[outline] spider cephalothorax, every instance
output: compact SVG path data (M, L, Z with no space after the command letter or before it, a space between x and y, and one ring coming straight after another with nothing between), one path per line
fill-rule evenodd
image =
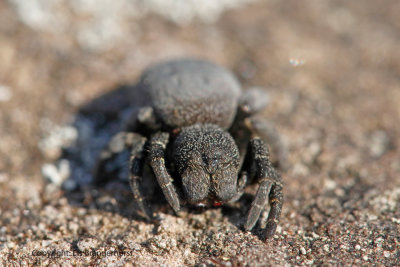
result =
M139 183L143 174L144 163L150 165L155 177L171 207L178 213L181 207L182 197L190 204L200 206L216 206L239 199L246 184L252 181L258 182L259 187L244 226L246 230L251 230L259 218L261 212L269 203L271 207L265 231L267 239L274 234L280 216L283 200L281 179L269 160L269 152L263 140L268 139L277 150L281 152L279 139L268 123L254 117L255 113L262 109L266 103L266 94L259 90L248 90L242 93L238 81L229 71L206 61L186 59L166 62L155 66L145 71L138 84L130 92L131 103L136 110L127 124L127 131L117 134L111 141L100 157L97 174L104 172L103 164L114 154L118 152L124 147L131 147L130 167L130 184L135 198L143 215L149 219L152 215L145 206ZM180 176L184 195L179 196L176 189L172 173Z

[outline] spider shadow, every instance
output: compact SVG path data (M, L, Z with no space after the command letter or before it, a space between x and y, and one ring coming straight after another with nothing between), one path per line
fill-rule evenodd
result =
M113 135L124 129L124 121L138 111L138 107L132 106L130 102L129 91L134 90L135 85L121 85L83 105L76 114L71 125L77 131L77 138L75 143L64 149L59 161L64 160L68 161L70 168L69 178L63 184L64 194L70 205L90 209L95 209L117 214L130 219L147 222L144 218L137 213L138 209L134 201L128 182L129 151L124 151L113 160L110 171L99 180L94 174L98 157ZM166 210L167 203L163 201L161 190L157 186L155 180L144 177L143 189L148 199L148 204L152 206L153 211Z

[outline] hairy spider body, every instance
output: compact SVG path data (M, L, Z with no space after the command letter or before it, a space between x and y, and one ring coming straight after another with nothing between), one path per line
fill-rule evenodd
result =
M153 217L145 204L140 188L144 164L149 164L168 202L176 213L179 214L181 202L174 184L174 179L181 178L185 201L190 204L201 206L216 206L239 199L246 184L252 181L258 182L259 187L244 226L245 230L251 230L259 218L261 212L269 203L271 207L265 231L265 238L273 237L280 216L283 200L281 178L272 165L269 159L269 153L263 139L270 140L277 151L282 151L279 139L269 124L252 116L265 106L266 94L259 90L248 90L242 93L239 82L228 70L206 61L187 59L165 62L150 68L144 72L138 84L130 92L130 100L137 110L129 120L127 130L116 135L100 156L97 174L105 171L102 167L106 161L126 147L131 148L130 169L130 183L134 197L143 215L148 218ZM171 177L171 167L179 177ZM281 152L279 158L285 153Z
M174 129L195 124L214 124L226 129L230 127L236 113L237 105L240 95L240 85L232 74L226 70L214 64L204 61L182 60L180 61L168 62L161 64L149 69L143 73L138 86L138 91L132 91L134 97L140 96L148 101L148 105L152 107L157 118L164 128Z

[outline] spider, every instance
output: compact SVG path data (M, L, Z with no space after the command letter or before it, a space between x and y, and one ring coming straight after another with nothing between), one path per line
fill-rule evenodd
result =
M264 232L265 239L271 238L275 233L280 216L283 203L282 184L281 177L272 164L269 158L269 151L263 140L270 140L278 152L278 159L284 158L284 154L279 137L268 122L253 116L267 105L267 94L261 90L253 89L242 92L240 84L231 72L210 62L196 59L182 59L164 62L149 68L142 75L138 84L129 91L129 99L136 110L127 122L126 130L115 135L100 155L97 171L97 176L104 172L104 164L114 155L126 148L130 149L130 166L129 181L134 197L143 216L149 219L153 216L145 204L143 195L140 189L140 184L145 164L149 165L167 201L178 216L183 198L187 204L198 206L218 206L238 200L243 193L245 186L252 182L257 182L259 186L243 228L249 232L259 219L262 211L269 201L270 209ZM184 196L180 197L176 187L179 183Z

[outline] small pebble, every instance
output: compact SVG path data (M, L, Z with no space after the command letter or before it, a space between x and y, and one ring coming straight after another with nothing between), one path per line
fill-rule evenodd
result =
M378 158L382 156L382 155L386 153L390 146L390 139L386 132L382 130L378 130L374 132L373 131L371 138L370 144L369 147L370 151L370 155L376 158Z
M69 161L63 159L59 161L57 165L47 163L42 166L42 174L45 179L54 184L58 186L61 186L63 182L64 181L69 177L70 173L70 166Z
M1 172L0 175L0 183L4 183L8 181L8 177L7 173Z
M76 233L77 233L79 229L79 225L77 223L73 222L69 222L68 224L68 228L71 232Z
M97 247L98 243L98 241L96 239L92 238L86 238L81 240L77 243L77 247L78 247L80 251L90 250Z
M400 224L400 219L394 217L392 218L391 218L394 223Z
M319 235L314 232L311 233L311 234L314 239L316 239L320 237Z
M52 242L51 240L42 240L42 246L45 247L49 246Z
M61 184L62 179L55 165L51 164L44 164L42 167L42 174L44 178L52 183L57 184Z
M0 102L7 102L11 99L13 94L12 95L12 91L9 87L2 85L0 85Z
M337 183L333 180L328 178L324 180L324 189L328 191L328 190L332 190L336 188L337 187Z
M38 146L39 148L45 156L51 159L55 159L61 155L62 148L65 148L73 145L77 141L78 135L78 131L75 127L71 126L63 126L63 127L55 125L50 121L46 120L42 120L40 124L42 131L49 134L47 136L39 141Z

